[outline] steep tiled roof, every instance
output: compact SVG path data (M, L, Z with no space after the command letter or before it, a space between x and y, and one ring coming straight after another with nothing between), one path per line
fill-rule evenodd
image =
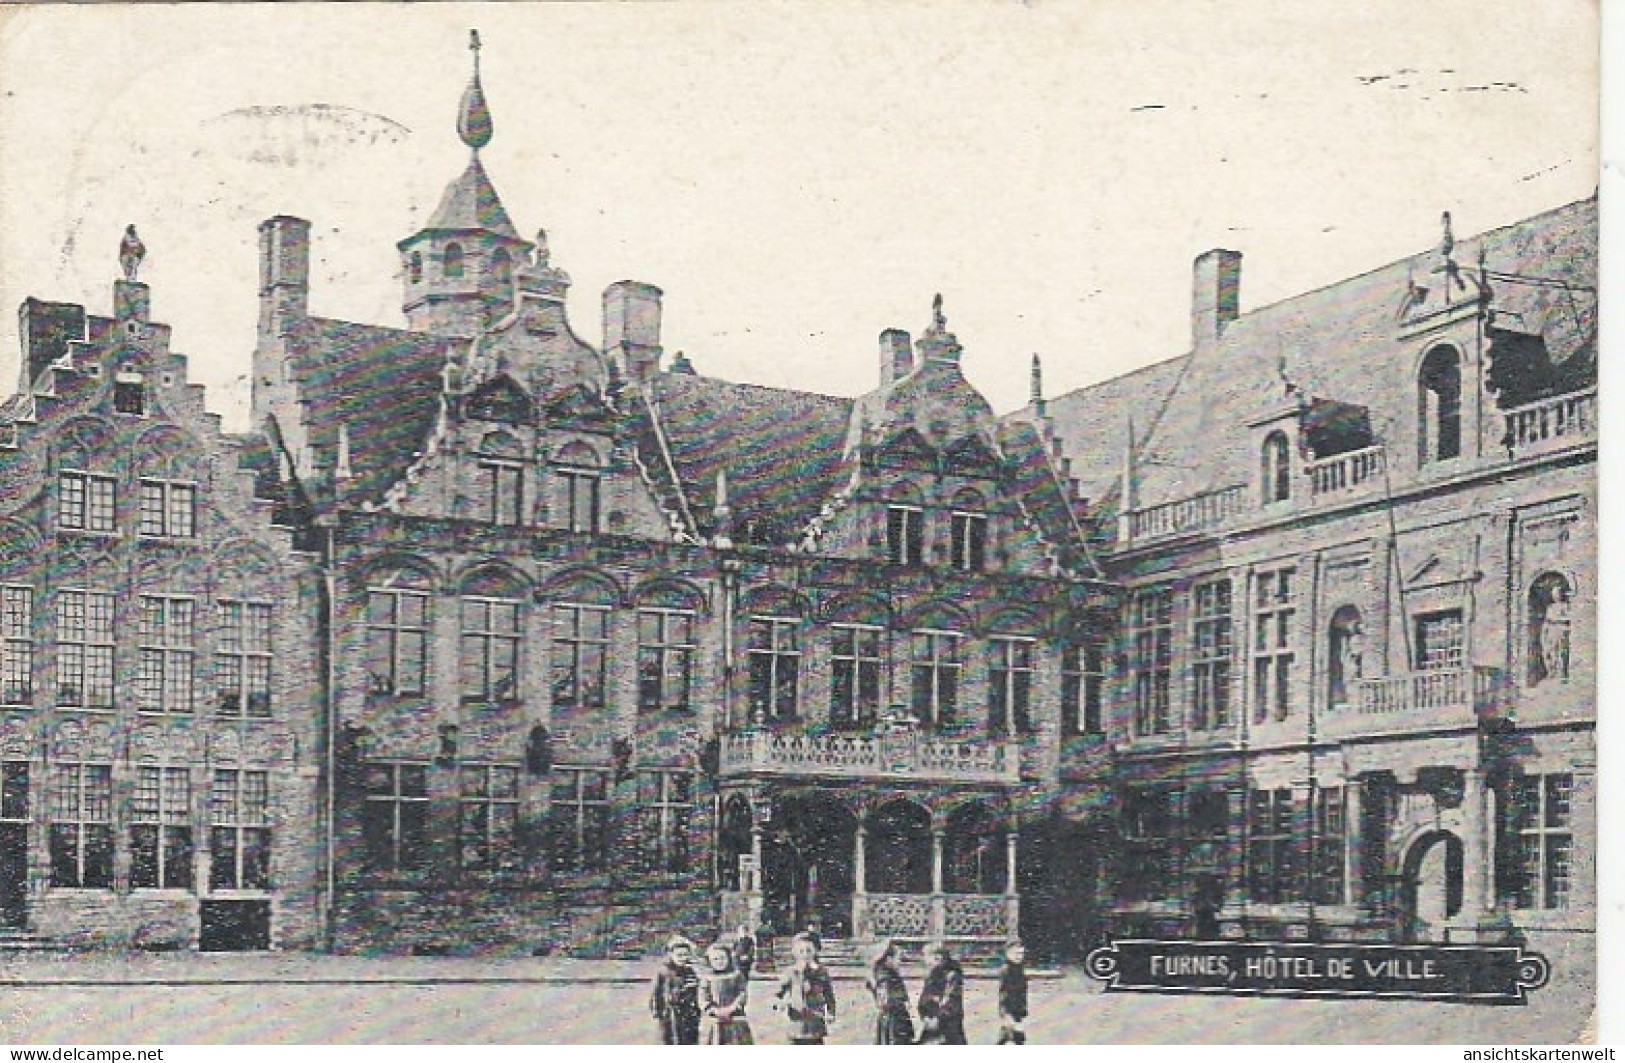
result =
M474 156L463 173L448 185L437 208L424 228L428 230L486 230L516 240L520 238L479 158Z
M849 473L843 463L843 445L854 400L719 381L705 377L666 373L655 378L654 399L662 429L691 511L703 534L714 531L712 516L717 471L726 473L735 540L777 545L791 544Z
M344 425L348 439L352 497L375 501L404 471L424 445L439 413L443 368L449 350L462 341L388 328L313 317L302 319L288 341L294 376L299 383L311 446L325 449L321 464L331 465L336 458L339 425Z
M1140 443L1136 464L1138 504L1143 508L1243 482L1256 465L1248 422L1287 401L1287 380L1299 395L1369 406L1371 428L1379 439L1390 438L1401 417L1415 417L1415 346L1402 341L1401 309L1411 280L1432 287L1433 305L1441 305L1446 278L1433 272L1440 258L1431 250L1324 288L1251 311L1232 321L1210 347L1050 401L1047 412L1085 495L1106 502L1117 492L1112 481L1120 469L1125 417L1133 415ZM1552 360L1560 364L1594 349L1596 295L1553 286L1551 280L1594 289L1596 200L1572 204L1501 229L1456 242L1453 256L1469 279L1475 275L1480 246L1485 252L1498 325L1543 335ZM1451 294L1459 301L1474 292L1471 279ZM1539 285L1513 279L1513 274L1544 279Z

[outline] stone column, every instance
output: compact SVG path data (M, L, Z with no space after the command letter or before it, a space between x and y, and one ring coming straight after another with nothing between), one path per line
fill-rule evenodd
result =
M852 903L852 933L855 938L868 938L868 913L866 883L866 856L867 828L864 819L860 816L855 830L854 863L854 887Z
M944 890L944 862L945 830L932 829L932 883L931 890L933 894L942 894Z
M1009 896L1014 896L1018 893L1017 880L1017 857L1019 838L1018 832L1013 828L1007 833L1006 856L1006 884L1005 893Z
M1357 776L1348 778L1345 783L1344 838L1344 890L1342 903L1359 902L1363 867L1360 857L1362 842L1361 826L1362 822L1362 786Z
M1487 843L1484 813L1484 775L1478 769L1469 769L1464 772L1463 817L1463 892L1461 918L1470 925L1476 926L1486 907L1486 898L1484 869L1491 848Z

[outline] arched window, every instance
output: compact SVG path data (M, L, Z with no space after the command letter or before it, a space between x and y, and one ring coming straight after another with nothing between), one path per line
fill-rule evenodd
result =
M442 253L442 274L447 279L457 279L464 277L464 251L459 243L448 243Z
M423 270L423 257L420 251L413 251L408 260L408 272L409 282L414 285L421 282Z
M1440 346L1431 350L1424 359L1419 376L1418 397L1418 441L1420 462L1441 461L1458 457L1461 451L1461 375L1459 354L1453 347Z
M1328 704L1333 707L1346 706L1354 700L1356 693L1355 687L1363 675L1364 637L1361 614L1353 605L1345 605L1335 611L1329 628L1328 681Z
M422 695L428 688L428 637L432 624L430 583L424 574L405 567L378 573L369 579L367 590L367 662L370 693L400 695Z
M1288 500L1290 496L1290 483L1291 467L1288 439L1283 431L1270 432L1264 441L1261 457L1261 496L1265 504Z
M996 816L981 803L958 808L949 818L945 837L944 870L944 892L959 894L1002 894L1006 886L1007 858L1006 831Z
M1568 580L1560 574L1548 572L1537 578L1531 587L1528 605L1528 683L1532 687L1548 680L1567 681L1570 672L1571 603L1573 595Z

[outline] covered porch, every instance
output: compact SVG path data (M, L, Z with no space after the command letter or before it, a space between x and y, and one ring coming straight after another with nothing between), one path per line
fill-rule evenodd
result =
M722 798L716 858L723 925L743 925L777 936L811 929L826 938L929 940L996 943L1017 934L1020 917L1018 874L1019 829L1013 813L1000 793L869 792L849 793L828 788L762 788L727 791Z

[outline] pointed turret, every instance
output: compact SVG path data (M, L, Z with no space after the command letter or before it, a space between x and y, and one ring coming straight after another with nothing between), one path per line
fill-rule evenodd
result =
M402 257L405 292L403 307L412 330L469 338L507 314L514 306L514 268L529 259L532 245L520 238L483 166L478 152L492 141L494 126L480 78L480 42L477 31L471 31L472 76L461 100L456 125L458 136L471 150L471 159L462 174L449 184L425 227L398 244Z

